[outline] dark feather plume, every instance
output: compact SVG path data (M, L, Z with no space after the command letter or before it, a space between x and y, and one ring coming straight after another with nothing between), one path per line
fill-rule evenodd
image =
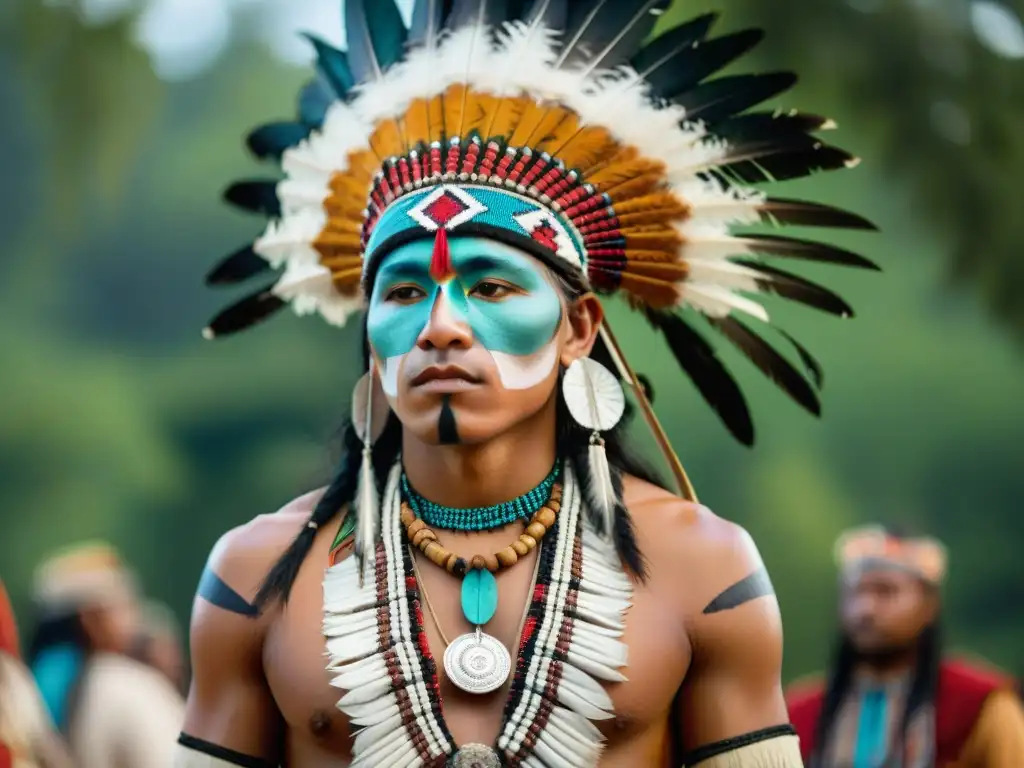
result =
M820 416L821 409L819 400L813 388L794 366L767 342L734 317L729 316L722 318L708 318L709 323L732 343L775 384L798 404L815 416Z
M759 281L759 285L762 290L839 317L853 317L854 312L847 302L830 290L798 276L759 262L741 259L736 259L735 263L740 264L768 276L767 280Z
M452 9L446 23L447 28L458 29L465 26L479 24L493 28L504 22L508 17L508 0L454 0Z
M214 286L232 285L241 282L270 269L270 264L254 252L252 243L233 253L224 259L207 274L205 281L207 285Z
M728 76L705 82L688 92L671 100L686 109L686 121L700 120L712 124L742 112L790 89L797 81L796 75L788 72Z
M749 446L754 443L754 429L750 413L744 397L737 383L716 354L712 346L680 316L669 313L648 311L646 315L650 323L663 334L675 359L691 379L705 400L719 416L729 431L742 443Z
M811 175L817 172L836 170L853 166L859 161L852 154L833 146L814 141L812 136L795 137L782 141L771 141L730 148L728 157L735 158L715 169L728 180L737 180L747 185L770 181L784 181Z
M404 52L407 32L397 7L392 0L345 0L345 18L348 53L346 58L357 83L371 82L380 78L386 69L401 58Z
M522 16L523 21L529 25L535 24L545 28L560 31L564 30L568 19L568 8L570 0L533 0L532 4L529 4L529 8Z
M642 76L647 79L659 69L672 61L680 52L691 47L697 42L704 39L719 16L714 13L708 13L676 26L660 35L641 49L630 61L631 66Z
M224 192L224 200L234 206L247 211L261 214L270 217L276 217L280 215L280 203L277 197L276 190L277 182L272 180L246 180L233 183Z
M763 31L758 29L750 29L710 40L699 40L689 47L679 49L671 61L650 75L648 79L658 96L668 99L672 99L693 89L706 78L717 72L756 46L764 37Z
M788 333L780 329L777 329L779 333L791 343L796 350L813 382L817 390L822 390L824 382L824 372L822 367L813 354L803 345Z
M662 10L669 4L663 0L596 0L592 2L570 2L564 38L564 47L559 59L562 65L613 66L632 57L650 32L658 18L657 11Z
M445 22L452 9L452 0L416 0L413 10L408 36L408 43L410 47L418 47L435 44L440 32L445 26Z
M315 78L304 86L300 92L298 103L299 118L302 122L314 129L320 128L325 120L327 112L337 98L332 88L321 73Z
M247 144L250 150L258 159L270 159L279 160L286 150L297 145L311 133L311 127L303 123L291 122L277 122L261 126L250 133L247 139Z
M349 91L355 84L355 79L348 62L348 58L344 52L337 49L318 37L307 33L303 35L311 42L317 54L316 69L333 91L336 99L345 99Z
M772 221L782 224L876 231L877 227L865 218L853 213L827 205L790 199L773 197L767 199L760 209L762 215Z
M246 329L269 318L286 306L287 302L271 292L271 284L225 309L215 317L204 331L204 336L211 338L223 337Z
M769 234L740 235L743 244L755 252L766 254L879 271L879 267L864 257L839 247L802 239Z

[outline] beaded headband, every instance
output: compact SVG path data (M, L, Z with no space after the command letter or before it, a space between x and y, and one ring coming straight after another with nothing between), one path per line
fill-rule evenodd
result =
M347 52L315 39L318 76L302 93L298 121L267 124L249 135L249 145L260 158L280 160L284 179L236 182L225 194L231 203L273 219L262 236L215 267L207 281L231 285L278 268L274 280L217 315L205 332L211 338L250 327L290 304L298 314L318 313L337 326L365 307L366 276L390 250L415 238L434 238L442 256L447 238L474 235L499 239L574 270L598 293L621 296L662 334L680 365L739 441L753 443L753 428L744 396L699 329L702 323L732 344L806 410L818 415L821 369L809 351L783 332L800 364L794 364L741 317L766 325L770 315L759 297L770 293L843 317L853 313L840 296L764 261L769 256L875 269L874 264L848 251L809 240L737 230L760 223L857 229L874 228L859 216L825 205L769 196L755 185L853 166L857 159L813 135L835 125L823 117L793 111L749 110L794 85L789 72L711 77L761 41L759 29L709 38L715 15L706 14L649 37L670 0L542 0L508 3L491 0L416 0L408 28L392 0L349 0L345 4ZM619 375L634 381L623 363Z
M883 527L869 526L851 530L841 535L836 544L835 553L837 563L843 571L877 567L895 567L911 572L930 584L939 585L944 580L947 564L946 548L939 542L931 538L904 539L889 535Z

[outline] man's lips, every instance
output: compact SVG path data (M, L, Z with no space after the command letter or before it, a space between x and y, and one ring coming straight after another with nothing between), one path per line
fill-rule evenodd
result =
M444 366L431 366L425 369L412 379L410 386L419 387L433 383L434 387L451 388L459 388L479 383L480 379L474 376L461 367L452 365Z

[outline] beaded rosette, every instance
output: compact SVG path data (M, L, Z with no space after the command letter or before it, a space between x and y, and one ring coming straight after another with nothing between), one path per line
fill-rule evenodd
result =
M299 121L265 124L250 136L249 145L258 156L280 160L285 178L238 182L226 192L229 202L272 217L265 234L221 263L208 278L214 284L234 284L278 269L271 281L219 314L206 330L213 337L251 326L290 304L298 314L318 313L337 326L361 309L377 263L396 247L413 239L481 235L506 242L580 274L597 292L621 296L660 332L680 365L738 440L753 442L753 428L744 396L700 329L702 324L731 343L804 408L817 415L821 370L809 350L784 333L778 335L794 352L793 362L764 335L770 314L760 297L769 293L842 317L853 311L833 292L767 262L773 257L875 268L854 253L811 240L741 231L756 223L869 229L865 219L826 205L770 196L757 185L852 166L856 159L814 135L835 126L829 119L801 112L750 109L788 89L796 79L787 73L712 75L757 44L761 31L748 30L713 38L711 13L650 36L669 0L527 0L523 2L416 0L409 28L391 0L349 0L345 5L347 52L316 39L318 78L302 92ZM636 383L624 360L615 359L619 375Z
M565 466L561 513L541 548L536 581L519 642L515 670L495 751L508 766L588 768L598 763L603 739L594 722L612 717L612 701L599 681L623 681L628 649L621 639L633 589L611 545L582 524L582 492L572 470ZM353 766L443 766L459 752L443 718L437 665L427 642L421 594L401 520L400 465L389 476L382 501L381 539L360 573L359 559L351 556L328 569L324 580L325 632L333 685L345 691L338 705L356 729Z

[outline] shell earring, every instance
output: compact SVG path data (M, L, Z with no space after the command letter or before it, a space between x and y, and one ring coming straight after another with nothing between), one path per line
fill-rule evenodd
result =
M614 517L618 501L609 466L602 433L611 430L620 422L625 410L625 397L619 381L607 368L591 358L578 358L567 368L562 381L562 390L566 405L572 418L584 428L591 431L588 454L590 477L585 490L589 507L600 523L604 535L610 538L614 530Z
M383 431L388 417L389 406L374 376L374 365L371 358L369 371L361 377L353 390L352 403L352 426L363 445L356 491L352 503L352 511L356 518L355 554L362 561L373 548L379 531L380 510L379 494L372 459L373 444Z

